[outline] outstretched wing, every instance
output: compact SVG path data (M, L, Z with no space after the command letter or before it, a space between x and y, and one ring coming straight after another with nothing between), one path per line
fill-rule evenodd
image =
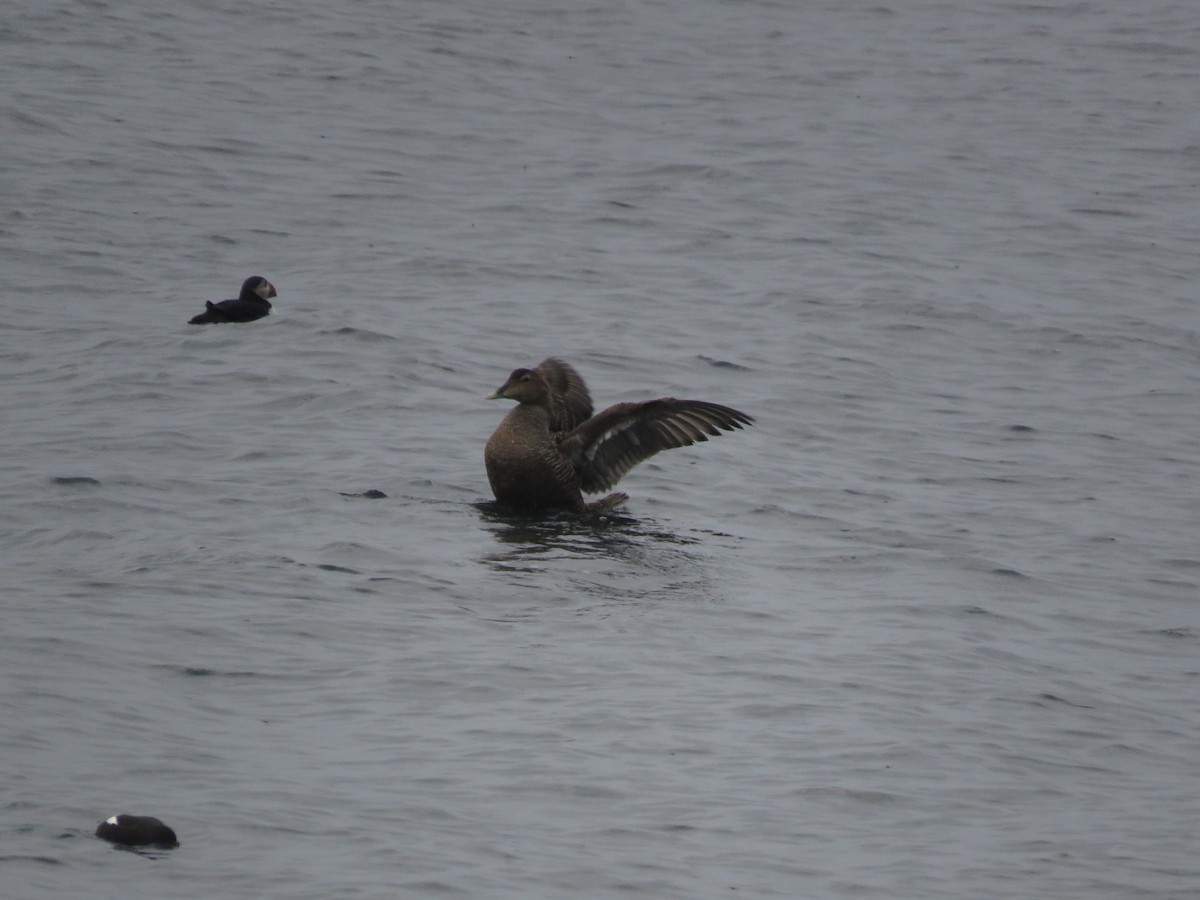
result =
M570 431L591 417L593 408L587 387L581 376L568 363L556 358L548 358L540 363L534 369L545 381L550 391L550 421L549 430L553 433Z
M735 409L703 401L663 398L646 402L617 404L605 410L576 427L561 439L560 448L578 471L583 491L592 493L612 488L633 467L661 451L690 445L753 423L752 417Z

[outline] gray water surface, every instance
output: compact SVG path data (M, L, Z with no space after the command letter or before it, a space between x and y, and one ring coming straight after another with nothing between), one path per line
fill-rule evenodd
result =
M1192 3L819 2L298 2L9 0L0 16L0 148L2 614L0 618L0 893L5 897L647 897L1112 898L1200 896L1200 605L1200 322L1196 301L1200 168L1200 8ZM631 502L611 520L513 518L491 507L481 448L507 408L484 399L511 371L555 354L579 367L599 405L671 395L722 402L754 415L756 427L651 459L621 482ZM253 273L278 286L277 315L250 325L198 328L183 323ZM145 854L118 851L90 836L96 822L119 811L157 815L178 831L181 848Z

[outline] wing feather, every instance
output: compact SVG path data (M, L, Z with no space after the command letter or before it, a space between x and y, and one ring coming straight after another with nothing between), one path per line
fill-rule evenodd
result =
M548 358L537 365L534 370L543 378L550 390L550 429L551 433L568 432L590 418L593 411L592 401L585 382L574 368L561 359Z
M641 403L623 403L610 407L576 426L562 437L560 447L578 471L583 491L591 493L611 489L633 467L661 451L690 445L753 423L752 417L732 408L702 401L663 398Z

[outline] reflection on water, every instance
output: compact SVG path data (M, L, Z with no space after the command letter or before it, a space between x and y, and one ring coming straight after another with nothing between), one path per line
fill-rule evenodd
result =
M707 577L703 556L689 548L701 543L700 538L681 535L647 519L620 514L590 516L567 513L535 515L514 512L491 502L476 504L486 527L501 547L480 560L496 573L518 577L526 587L542 586L560 593L565 588L608 599L625 599L667 595L708 596Z
M490 558L505 561L533 558L539 559L559 557L565 554L625 557L633 551L644 550L649 543L685 546L699 543L697 538L685 537L661 527L651 521L624 514L587 515L565 512L533 514L514 511L492 501L475 504L494 538L511 549Z

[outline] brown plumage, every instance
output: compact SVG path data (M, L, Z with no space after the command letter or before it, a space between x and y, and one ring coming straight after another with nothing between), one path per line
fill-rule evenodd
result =
M532 369L516 369L490 399L504 398L518 401L491 437L485 449L485 463L493 492L499 502L524 509L566 508L574 511L611 509L628 498L617 492L589 505L581 495L611 489L634 466L661 451L689 445L753 423L753 418L735 409L703 401L665 398L635 403L620 403L592 416L592 403L583 379L567 363L551 357Z

